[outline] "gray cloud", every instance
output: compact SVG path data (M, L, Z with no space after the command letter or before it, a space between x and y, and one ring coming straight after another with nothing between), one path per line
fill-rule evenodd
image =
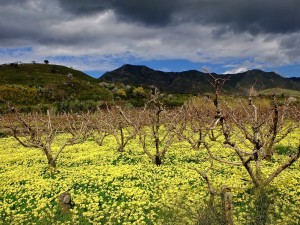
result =
M290 62L296 61L300 60L300 37L299 33L294 33L292 34L291 34L282 38L280 45L281 49L288 57Z
M143 23L144 25L155 26L164 26L172 24L177 24L183 22L190 22L199 23L205 25L223 25L237 32L249 32L253 34L262 33L280 33L295 32L300 30L300 14L298 13L300 6L300 1L296 0L263 0L265 1L257 0L248 1L238 0L171 0L128 0L124 1L114 0L107 1L103 0L88 0L84 1L76 0L59 0L62 8L66 11L75 15L88 15L92 13L97 13L112 9L120 20Z
M300 6L300 0L266 0L262 1L224 0L107 0L53 0L49 1L43 0L0 0L0 49L14 49L32 47L32 51L25 54L21 60L49 57L52 62L55 58L63 63L73 64L79 64L87 58L84 68L91 67L96 70L97 65L105 64L105 68L110 68L109 64L114 65L118 58L123 62L127 61L129 55L137 60L166 59L183 59L195 62L225 64L235 58L243 60L253 59L253 67L263 65L282 65L300 61L299 41L300 31L300 15L297 11ZM13 60L13 58L6 53L10 50L1 52L0 63ZM107 58L102 56L112 56Z
M170 0L163 1L157 0L147 0L143 1L137 0L122 1L114 0L108 1L102 0L98 1L94 0L79 1L81 0L69 1L59 0L62 7L65 11L71 13L76 16L84 16L92 14L100 13L107 10L113 10L119 19L119 20L131 22L142 23L145 25L154 26L163 26L168 24L172 22L172 17L175 12L183 5L183 1L177 0L170 1Z
M19 1L15 0L13 1L1 1L0 14L0 46L5 47L11 45L15 46L41 42L48 37L53 36L54 33L51 34L50 29L53 24L57 24L64 20L65 16L59 12L62 12L56 9L53 4L49 3L45 1L33 0Z

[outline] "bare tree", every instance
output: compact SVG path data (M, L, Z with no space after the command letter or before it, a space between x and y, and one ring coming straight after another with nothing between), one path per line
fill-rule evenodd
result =
M90 128L92 131L92 135L96 143L100 146L102 146L105 138L110 135L110 127L106 121L107 121L107 113L104 112L104 110L98 109L96 112L90 115L91 122L90 124Z
M206 130L216 130L221 133L222 138L210 139L198 138L196 142L203 144L211 159L228 165L232 165L242 167L247 171L253 185L255 193L260 194L277 176L283 171L291 166L300 156L300 144L295 152L286 156L285 161L269 174L262 174L263 168L262 160L269 160L275 154L274 147L277 144L297 128L299 128L299 108L288 105L279 106L275 96L272 97L271 103L271 107L262 106L258 107L253 100L252 95L248 100L248 105L244 105L243 102L235 102L235 106L225 103L221 104L220 97L220 93L224 84L227 79L217 78L210 76L214 79L212 83L215 88L214 105L215 110L214 114L214 118ZM230 200L231 196L222 191L225 219L227 224L233 224L232 213L225 203L226 199ZM203 172L195 168L191 168L198 172L202 178L206 181L210 195L213 196L217 193L210 180L206 172ZM224 155L220 156L219 151L216 151L212 148L216 143L232 151L224 158ZM199 123L199 130L201 130L201 124Z
M139 141L146 155L150 158L152 162L158 166L161 165L167 151L172 143L175 136L176 121L178 117L178 112L175 110L166 110L160 98L160 94L156 88L154 88L153 93L150 98L150 99L145 105L143 109L138 112L133 113L132 110L130 114L125 112L122 108L118 106L116 107L121 115L123 120L131 127L133 134L138 135ZM154 148L155 152L154 154L152 150Z
M141 124L145 124L147 126L140 127L138 134L139 136L139 140L142 146L144 151L147 155L157 166L161 165L166 153L167 152L175 137L176 121L178 117L178 112L174 110L166 110L160 98L159 93L156 88L150 100L146 105L144 109L142 118L145 121ZM152 153L152 148L154 145L155 153Z
M40 149L47 158L48 164L51 168L56 168L57 160L62 151L68 146L76 144L82 142L87 138L89 133L87 124L89 123L89 120L79 115L75 115L67 114L57 117L53 120L48 110L47 115L37 114L30 114L26 115L17 113L11 116L6 122L7 126L12 132L13 136L22 146L30 148L35 148ZM70 137L67 137L63 144L62 144L57 152L53 152L52 148L53 142L57 136L60 131L67 132Z
M261 161L265 159L270 160L275 153L274 148L275 144L277 144L298 127L299 127L299 121L292 120L288 119L286 110L294 110L286 105L279 108L276 97L272 96L272 108L260 109L256 106L251 97L249 99L249 107L243 106L242 116L238 116L236 111L230 107L228 116L234 123L234 128L225 125L225 122L222 126L226 145L233 149L247 171L253 182L256 187L266 186L270 184L274 178L280 174L284 170L293 164L298 159L300 155L299 151L292 155L287 156L286 162L281 165L273 172L265 177L262 174ZM251 162L255 162L253 167Z
M189 143L192 149L196 150L200 149L201 144L203 144L206 138L213 141L217 139L221 134L220 132L216 132L216 124L214 116L214 110L213 103L208 99L202 100L198 97L194 97L185 103L185 105L180 109L179 116L179 123L177 123L177 127L176 132L179 140L185 141Z
M280 141L299 126L299 121L291 121L287 116L287 110L292 110L286 105L280 108L278 105L275 95L273 95L272 104L272 108L263 108L259 109L255 104L250 95L248 107L241 104L242 110L236 110L229 106L222 108L218 99L222 84L218 78L214 78L215 94L214 104L216 112L215 115L216 121L221 128L225 146L226 146L233 150L240 162L235 162L228 160L222 160L214 156L208 143L205 143L205 147L212 157L212 158L221 162L244 167L248 173L253 183L255 188L261 188L268 185L283 171L292 165L300 156L300 147L294 154L287 156L287 160L271 173L263 177L261 165L261 160L268 159L274 154L274 145ZM294 113L298 115L299 111Z
M136 137L137 131L134 127L132 127L133 123L129 121L131 121L130 117L132 116L132 112L126 109L119 106L114 105L113 107L107 107L106 110L106 114L105 118L107 118L103 121L102 122L102 126L106 128L107 132L113 136L117 143L117 151L122 152L124 152L126 147L130 140L134 139Z

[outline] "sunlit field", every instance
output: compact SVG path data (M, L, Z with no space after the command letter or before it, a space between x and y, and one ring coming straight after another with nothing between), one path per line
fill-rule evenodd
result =
M206 208L209 197L206 183L193 168L204 171L209 165L205 148L194 150L185 141L174 141L166 155L162 165L156 167L146 155L136 139L130 141L123 152L116 151L117 145L112 136L108 136L104 141L102 146L97 145L91 137L82 143L67 147L61 154L57 162L57 172L49 169L46 159L42 152L37 149L23 147L11 137L0 138L0 224L168 224L205 224L204 219L207 215ZM281 173L271 184L268 190L271 202L269 224L300 224L300 173L299 162L295 162L292 166ZM255 210L252 185L246 171L243 167L224 164L216 161L212 170L208 172L212 185L219 190L224 184L232 189L233 211L233 216L236 224L250 224L252 216ZM289 135L276 146L276 154L272 161L263 161L263 176L270 173L291 154L297 151L300 132L299 128ZM65 192L70 192L72 199L72 209L68 212L61 212L58 202L58 196ZM215 154L224 155L229 154L230 149L223 148L215 144L212 150ZM55 139L53 151L57 151L66 135L62 134ZM215 200L220 202L219 196ZM218 215L218 206L215 213ZM216 224L220 224L216 218Z

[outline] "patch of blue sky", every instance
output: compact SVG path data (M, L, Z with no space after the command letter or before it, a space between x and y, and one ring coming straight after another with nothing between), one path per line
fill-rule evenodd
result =
M188 60L182 59L169 59L171 60L165 59L167 60L147 60L136 62L140 65L144 65L156 70L159 70L167 72L180 72L190 70L195 70L202 71L203 73L203 68L205 68L211 72L218 72L222 70L222 66L219 64L208 63L198 62L193 62Z
M82 71L92 77L97 78L101 77L106 71L92 70L85 70L87 71Z
M118 54L109 54L103 55L97 54L75 55L56 55L41 57L49 60L51 64L58 64L72 67L82 71L93 77L99 78L104 72L116 69L125 64L140 65L144 65L155 70L159 70L167 72L180 72L190 70L204 71L203 68L204 68L213 73L224 73L230 71L239 71L239 69L261 69L265 71L273 71L285 77L300 77L300 63L281 66L268 66L257 62L252 58L228 58L213 62L213 63L208 60L204 62L197 62L184 59L148 59L137 57L129 51ZM34 56L36 56L32 47L24 47L20 48L0 48L0 63L6 63L28 59Z
M33 50L33 48L31 47L25 47L21 48L0 48L0 56L7 57L5 58L10 58L15 57L13 58L21 57L25 55L31 54Z
M292 64L294 65L289 65L277 67L272 68L273 70L271 71L273 71L281 75L281 76L288 77L300 77L300 64Z

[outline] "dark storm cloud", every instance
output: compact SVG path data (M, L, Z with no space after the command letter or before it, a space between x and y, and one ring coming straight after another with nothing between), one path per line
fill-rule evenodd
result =
M282 51L286 53L285 54L289 56L290 60L299 60L300 58L300 38L299 33L295 33L285 37L282 39L280 44L281 48Z
M182 22L193 22L208 25L226 25L235 32L243 32L247 31L253 34L260 33L284 33L300 31L300 15L299 11L300 5L300 0L251 0L184 0L109 0L88 0L84 1L78 0L59 0L63 9L75 15L87 15L94 13L102 12L106 10L113 10L119 19L128 21L141 23L151 26L164 26L170 24L176 24Z
M69 1L59 0L60 5L67 11L79 16L85 15L89 15L92 13L98 13L107 10L109 7L110 9L110 3L106 1L84 0L86 1L77 0Z
M132 56L143 60L178 59L183 59L195 62L211 62L226 63L232 59L253 59L254 64L284 65L300 61L300 14L298 10L300 6L300 0L104 0L0 0L0 63L15 60L8 52L14 51L21 52L26 48L30 47L31 51L26 53L21 60L29 58L42 58L50 56L57 57L63 55L78 58L78 64L83 60L81 56L89 58L89 63L86 67L96 68L94 61L102 58L102 56L109 55L115 56L111 61L116 62L117 58L125 62L127 58L127 51Z
M0 10L0 47L23 46L29 45L33 43L47 44L56 43L63 43L65 42L70 45L80 41L78 37L74 37L74 35L68 33L68 29L66 27L63 32L55 30L55 26L68 20L68 16L60 12L53 2L33 0L17 1L19 0L0 0L1 5Z
M158 26L165 25L171 22L173 13L177 11L178 7L181 8L183 5L183 1L175 0L172 1L168 0L164 1L158 0L142 0L138 0L120 1L116 0L106 1L88 0L84 1L76 0L75 1L71 0L63 1L65 0L59 0L62 8L71 13L78 16L90 15L90 14L102 12L106 10L113 10L116 14L119 19L128 21L133 22L138 22L143 23L147 25L156 25Z

